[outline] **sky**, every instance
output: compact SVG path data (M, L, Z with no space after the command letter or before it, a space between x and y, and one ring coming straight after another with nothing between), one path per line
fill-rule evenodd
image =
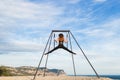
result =
M120 34L120 1L118 0L0 0L0 65L13 66L15 67L20 66L37 66L38 64L44 49L49 36L52 30L70 30L73 34L89 59L98 73L99 74L120 74ZM64 71L68 74L73 74L73 70L72 66L71 55L67 52L61 49L52 53L49 58L48 64L48 68L55 68L64 69ZM94 73L81 52L75 43L72 39L73 47L74 51L78 54L74 56L77 74L94 74ZM45 59L43 59L43 63L40 65L44 66Z

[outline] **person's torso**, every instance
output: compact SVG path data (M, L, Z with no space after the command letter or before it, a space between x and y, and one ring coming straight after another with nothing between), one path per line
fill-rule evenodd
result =
M58 38L59 43L60 42L64 42L64 38Z

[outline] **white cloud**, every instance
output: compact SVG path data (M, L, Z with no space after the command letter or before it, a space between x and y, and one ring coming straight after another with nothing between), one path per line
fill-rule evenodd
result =
M96 2L104 2L108 0L106 0L93 0Z
M0 0L0 34L0 38L1 40L0 45L1 43L0 50L3 51L35 51L39 51L43 44L39 43L40 37L45 31L44 32L41 30L43 29L51 27L56 21L56 18L57 16L62 14L63 12L62 8L58 7L57 8L54 4L46 3L33 3L28 1L22 0L4 0L2 1ZM38 33L30 34L33 32L37 32ZM41 35L37 37L34 36L39 35ZM47 33L46 34L43 35L47 35ZM40 32L42 32L41 34ZM42 41L44 41L43 39Z
M9 41L3 42L1 43L0 47L0 51L4 53L5 52L38 52L42 51L44 46L41 44L36 42L36 43L29 40L25 41L26 40L10 40L12 41L7 42ZM2 45L2 43L3 43L3 44Z
M26 27L28 26L31 27L31 26L38 27L39 24L39 27L47 27L51 25L55 22L56 16L61 15L62 13L62 8L57 7L52 4L46 3L41 3L37 4L29 2L22 0L3 0L5 1L0 1L0 14L1 20L0 18L1 24L1 25L5 27L6 26L10 26L10 24L12 28L15 24L16 28L18 24L19 25Z
M97 29L93 28L89 28L85 29L76 31L79 32L82 34L84 34L88 36L94 36L98 37L96 36L100 37L101 35L101 37L104 36L105 37L113 35L113 32L111 32L105 33L107 32L103 29L99 29L95 28Z
M80 2L82 0L69 0L69 3L75 4L76 3ZM67 0L67 1L68 1L68 0Z
M120 18L115 18L117 17L113 18L111 20L111 18L108 20L107 21L105 24L103 24L104 27L109 28L113 30L119 30L120 28L119 29L120 23L119 25L120 21Z
M43 19L47 19L51 17L55 17L53 16L57 15L61 14L61 11L55 7L53 6L55 5L46 4L42 3L44 4L37 4L29 2L25 2L24 0L21 1L17 0L18 1L12 0L7 0L7 1L5 0L0 2L1 6L0 4L1 8L0 6L1 14L2 16L6 16L8 17L22 19L20 18L25 19L27 18L28 19L40 18ZM49 15L48 13L49 11Z
M111 19L109 19L104 22L104 23L96 25L97 24L93 25L91 26L93 27L84 28L86 29L77 30L77 32L78 32L85 35L91 37L95 37L106 38L110 39L108 38L114 38L114 37L118 38L115 36L120 36L118 34L120 29L119 25L120 26L119 22L120 24L120 19L118 18L114 18L116 19L113 18Z
M0 57L0 65L12 66L16 67L17 66L24 66L22 65L29 66L37 66L38 64L39 59L41 55L41 53L35 52L34 51L34 55L32 52L12 52L9 54L1 54Z
M81 43L82 43L82 47L88 57L95 67L99 69L97 70L102 74L111 74L113 73L118 74L120 73L116 71L120 69L119 66L120 68L120 62L115 62L120 60L119 58L120 54L119 55L120 51L120 34L119 36L120 27L118 26L120 26L119 22L120 24L120 19L118 18L112 18L114 17L110 18L103 23L99 24L98 23L96 27L96 24L91 27L84 28L80 30L78 30L78 33L81 34L81 36L84 35L81 40L81 38L80 35L77 35L80 37L78 37L80 41L77 41ZM111 64L115 64L113 65L111 67ZM103 67L105 68L102 68ZM105 70L107 71L104 71ZM110 70L112 71L109 71Z

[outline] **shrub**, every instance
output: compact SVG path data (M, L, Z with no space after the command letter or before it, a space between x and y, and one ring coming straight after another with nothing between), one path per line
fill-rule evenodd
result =
M0 76L12 76L12 75L8 69L7 71L7 68L3 66L0 66Z

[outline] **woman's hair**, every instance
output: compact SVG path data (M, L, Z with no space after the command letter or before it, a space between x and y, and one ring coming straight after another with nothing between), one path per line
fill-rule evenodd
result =
M61 32L59 35L60 38L63 38L64 36Z

